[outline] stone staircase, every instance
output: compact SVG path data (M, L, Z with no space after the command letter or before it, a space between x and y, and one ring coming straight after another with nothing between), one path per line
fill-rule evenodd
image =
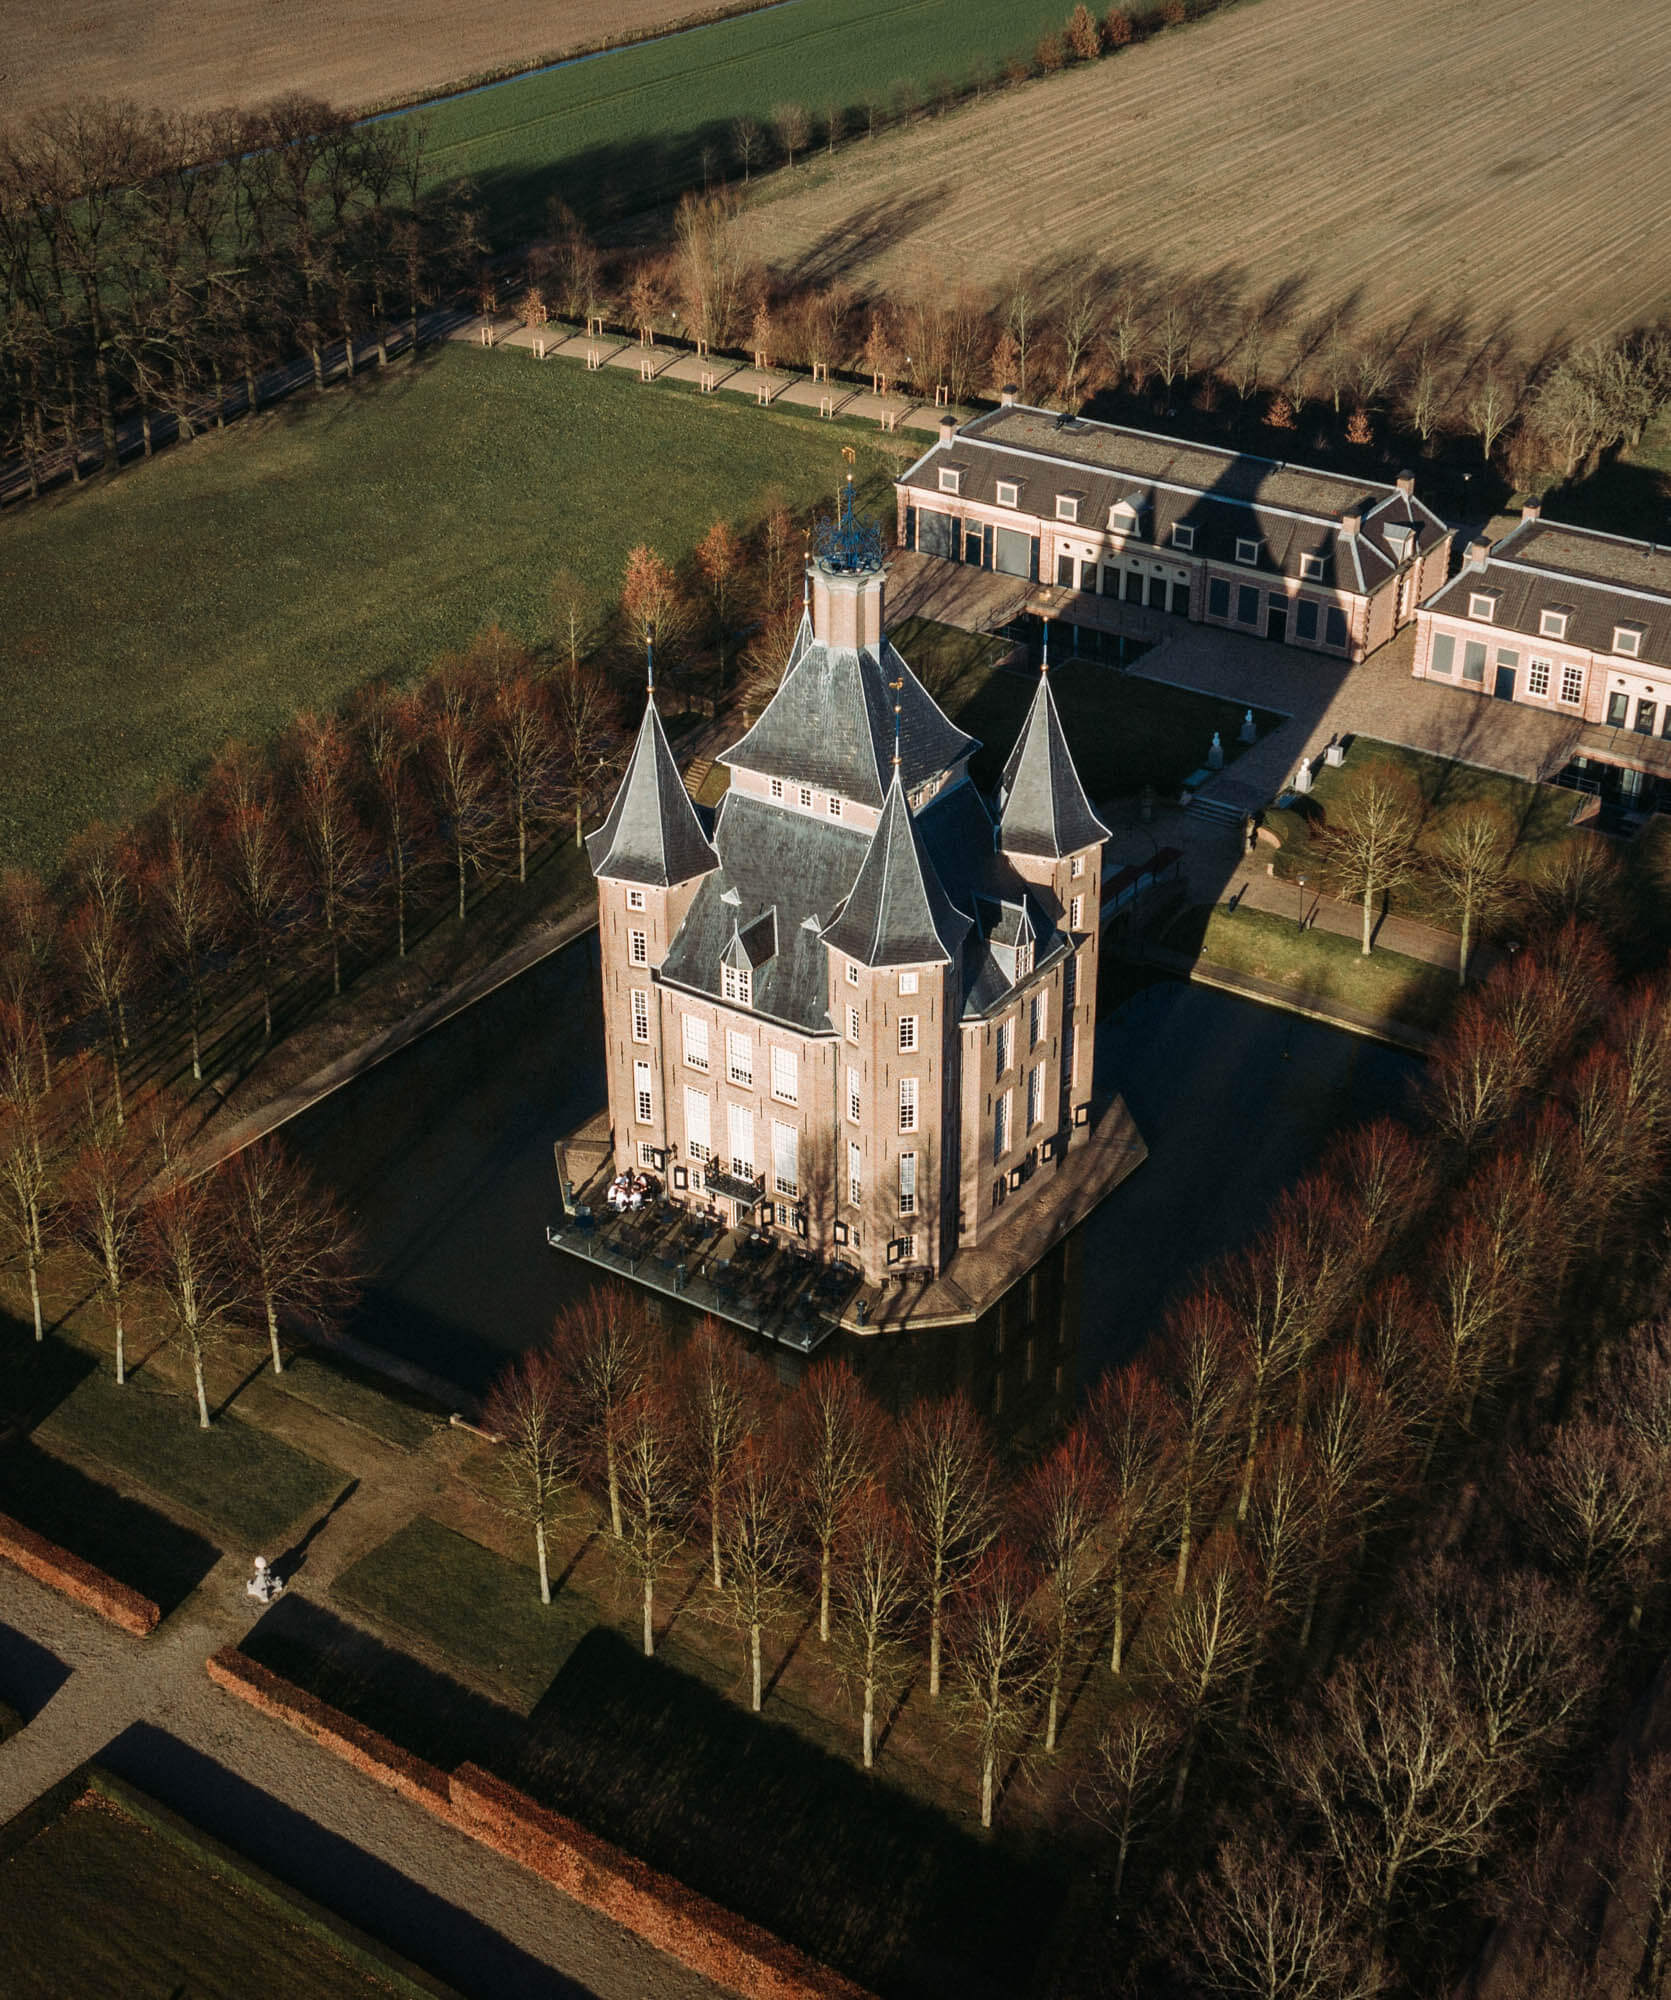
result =
M684 771L684 783L688 794L693 798L698 795L702 786L714 767L715 760L712 756L704 755L693 759Z

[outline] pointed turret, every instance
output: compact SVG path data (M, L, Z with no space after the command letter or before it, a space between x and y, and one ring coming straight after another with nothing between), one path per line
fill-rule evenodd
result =
M971 925L971 919L952 905L916 828L896 765L880 818L858 874L837 918L823 934L826 946L870 967L951 962Z
M1092 811L1074 764L1051 691L1048 671L1043 672L1025 724L1004 768L1000 798L1000 848L1007 853L1057 859L1106 840L1109 832Z
M622 783L603 826L586 840L594 876L654 887L667 887L700 877L720 864L682 781L659 718L652 694Z

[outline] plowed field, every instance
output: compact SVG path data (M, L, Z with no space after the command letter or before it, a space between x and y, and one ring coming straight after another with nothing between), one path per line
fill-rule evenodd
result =
M647 33L707 10L706 0L20 0L5 10L7 31L0 57L0 119L77 96L119 96L183 111L259 103L294 89L351 107L416 96L486 72L533 62L611 38Z
M1145 261L1159 272L1196 277L1229 269L1251 289L1297 282L1302 316L1353 299L1366 317L1389 318L1420 303L1468 308L1478 329L1511 321L1525 341L1626 325L1671 301L1671 8L1656 0L1524 0L1496 11L1445 0L1261 0L1143 46L849 150L793 188L781 173L761 188L762 220L774 260L906 288L926 275L986 283L1066 254Z

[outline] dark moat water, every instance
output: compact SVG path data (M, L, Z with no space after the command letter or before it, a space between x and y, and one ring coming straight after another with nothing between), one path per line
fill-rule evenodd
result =
M604 1104L596 937L586 936L291 1123L287 1141L350 1206L378 1273L350 1331L468 1389L482 1389L508 1352L541 1338L558 1307L591 1281L586 1267L547 1248L543 1230L557 1203L553 1142ZM1303 1173L1338 1129L1404 1105L1416 1063L1401 1052L1200 986L1166 978L1141 989L1104 1019L1097 1038L1100 1073L1124 1093L1150 1148L1150 1159L1084 1226L1084 1309L1077 1360L1082 1381L1143 1343L1170 1299L1206 1261L1254 1232L1283 1184Z

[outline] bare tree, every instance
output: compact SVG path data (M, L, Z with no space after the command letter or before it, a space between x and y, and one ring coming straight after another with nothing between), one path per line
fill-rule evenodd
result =
M1518 1510L1551 1557L1585 1594L1627 1604L1632 1630L1640 1621L1645 1594L1669 1527L1667 1495L1660 1471L1650 1458L1631 1450L1615 1425L1594 1417L1581 1416L1552 1430L1541 1452L1517 1451L1509 1464Z
M1142 1362L1131 1362L1103 1377L1092 1394L1088 1417L1103 1460L1103 1522L1101 1545L1112 1610L1111 1671L1119 1676L1123 1664L1127 1594L1135 1572L1141 1574L1155 1554L1159 1529L1172 1501L1169 1483L1175 1468L1178 1437L1175 1410L1150 1369Z
M1435 1054L1424 1082L1425 1103L1436 1128L1463 1152L1470 1152L1485 1140L1506 1120L1535 1076L1539 1051L1501 1022L1486 1007L1465 1002Z
M615 1558L637 1579L641 1593L643 1654L647 1658L654 1656L654 1616L656 1583L676 1559L684 1540L679 1419L663 1389L649 1380L631 1398L621 1422L618 1455L624 1531L614 1545Z
M1510 834L1500 815L1483 806L1448 819L1442 827L1432 855L1432 869L1460 921L1458 982L1465 985L1476 927L1489 920L1501 907L1506 897Z
M1367 2000L1383 1988L1365 1972L1362 1940L1351 1909L1314 1856L1296 1850L1265 1825L1232 1834L1215 1853L1212 1866L1182 1892L1175 1891L1175 1908L1193 1993L1234 1996L1234 2000Z
M743 569L745 552L742 543L726 519L720 515L713 522L696 551L697 562L707 586L719 649L721 686L726 680L728 627L727 607Z
M1043 1583L1047 1708L1045 1752L1056 1750L1064 1679L1070 1658L1080 1639L1086 1604L1100 1583L1103 1563L1100 1531L1105 1509L1104 1470L1085 1430L1077 1426L1055 1451L1032 1467L1017 1496L1014 1511L1032 1562Z
M264 1316L275 1375L283 1370L279 1323L283 1314L323 1323L347 1311L356 1291L354 1268L358 1244L341 1206L288 1154L276 1136L269 1134L254 1141L234 1155L226 1170L227 1197L244 1267L247 1292Z
M884 1473L888 1453L887 1420L846 1361L820 1361L807 1370L784 1410L784 1434L792 1470L799 1520L817 1556L820 1642L829 1642L831 1599L837 1548L852 1510Z
M491 767L487 759L476 678L465 662L446 662L429 684L430 709L426 748L428 770L438 816L445 827L456 876L458 922L466 921L469 873L484 874L498 856L499 817Z
M742 1349L735 1335L712 1320L703 1320L678 1358L676 1396L677 1439L688 1483L708 1523L712 1585L717 1592L721 1587L721 1533L727 1488L744 1441L758 1430L766 1400L761 1372Z
M615 744L614 697L606 678L593 660L574 658L560 665L553 678L553 694L557 717L560 772L559 794L566 809L573 809L576 848L582 845L584 819L589 799Z
M205 1374L209 1353L238 1328L247 1301L240 1281L242 1265L223 1176L217 1169L193 1179L170 1178L146 1205L142 1220L142 1258L146 1276L164 1297L168 1337L190 1363L201 1429L210 1427Z
M554 1339L566 1380L576 1439L584 1459L603 1478L612 1535L618 1540L623 1532L619 1471L619 1444L626 1410L645 1380L647 1363L643 1307L623 1286L601 1287L558 1316Z
M1074 1784L1073 1796L1080 1809L1109 1833L1117 1844L1112 1894L1119 1899L1130 1852L1137 1838L1158 1816L1168 1768L1179 1744L1178 1732L1172 1717L1154 1703L1134 1699L1123 1706L1099 1737L1092 1756Z
M552 1526L575 1482L569 1443L571 1385L553 1343L523 1350L496 1377L483 1404L483 1424L500 1439L494 1466L494 1498L507 1517L527 1526L534 1536L541 1603L550 1605L549 1542Z
M66 1177L65 1196L70 1234L94 1267L97 1285L111 1319L116 1384L126 1381L125 1302L135 1276L140 1221L154 1158L151 1139L142 1122L118 1114L114 1085L110 1097L102 1100L93 1079L89 1077L87 1136Z
M958 1604L953 1625L953 1657L957 1678L957 1712L975 1741L983 1829L991 1826L1000 1763L1018 1748L1029 1728L1041 1676L1039 1639L1028 1612L1037 1577L1015 1549L999 1543L983 1556Z
M750 1667L752 1710L758 1714L763 1704L763 1633L784 1602L793 1566L792 1504L787 1466L775 1439L764 1439L752 1433L739 1454L727 1495L721 1535L723 1584L720 1598L730 1622L746 1637Z
M1479 439L1483 458L1489 461L1498 442L1517 416L1524 391L1519 379L1496 366L1488 366L1469 394L1465 407L1468 424Z
M733 153L743 167L745 186L749 180L753 161L759 155L763 142L762 130L756 119L746 115L735 118L730 129Z
M1219 1285L1228 1310L1241 1383L1240 1421L1244 1437L1236 1510L1238 1522L1246 1517L1260 1445L1262 1427L1271 1404L1325 1329L1322 1321L1327 1299L1319 1298L1320 1271L1301 1230L1281 1216L1251 1244L1228 1260Z
M672 567L645 544L638 544L628 553L621 600L623 618L640 651L655 649L667 657L689 635L691 612Z
M272 1039L272 996L278 964L302 894L296 858L274 806L272 785L263 760L246 746L234 746L221 757L207 787L215 805L214 832L221 874L226 884L231 931L243 961L254 968L262 1007L264 1040Z
M380 682L365 691L357 704L354 725L364 763L372 822L379 838L387 880L394 899L398 956L406 957L409 884L434 823L426 813L417 773L424 726L420 704L415 697L398 694Z
M1161 1644L1166 1677L1165 1697L1177 1713L1181 1738L1171 1799L1173 1816L1181 1809L1201 1735L1231 1706L1234 1690L1255 1657L1256 1628L1248 1579L1237 1557L1224 1553L1199 1565L1188 1589L1176 1602Z
M129 1012L138 984L141 963L135 891L139 863L130 846L108 828L95 823L72 845L67 863L75 897L66 928L65 945L83 1003L102 1017L118 1122L125 1114L124 1059L129 1047Z
M56 1181L48 1153L40 1107L32 1101L0 1100L0 1196L4 1196L4 1219L24 1261L28 1279L36 1342L45 1338L40 1279Z
M899 1501L913 1539L929 1614L929 1696L939 1697L943 1628L948 1603L966 1587L996 1535L998 1527L990 1447L979 1420L965 1395L957 1394L939 1401L918 1401L902 1423L899 1469Z
M862 1749L864 1769L873 1769L877 1710L905 1682L910 1654L904 1629L916 1602L913 1554L906 1526L878 1481L858 1491L844 1517L835 1585L840 1614L836 1630L838 1666L860 1697L862 1712Z
M156 847L149 875L150 899L159 922L160 942L168 960L184 980L187 994L189 1041L193 1079L202 1081L202 1014L210 955L223 935L224 911L196 804L175 796L164 801L159 811Z
M1302 1654L1309 1644L1324 1579L1360 1548L1374 1518L1396 1494L1410 1429L1425 1419L1433 1403L1427 1353L1418 1340L1412 1355L1408 1336L1412 1325L1420 1325L1416 1312L1401 1307L1411 1296L1402 1290L1381 1295L1394 1308L1373 1323L1382 1337L1369 1358L1340 1352L1320 1371L1303 1412L1310 1481L1310 1545L1304 1606L1297 1643ZM1385 1371L1389 1357L1405 1372L1396 1389L1389 1391Z
M342 950L362 929L370 871L369 849L354 807L350 782L351 754L348 737L334 718L322 718L303 712L294 725L293 801L302 865L315 920L323 933L334 996L342 992Z
M1363 916L1361 955L1371 955L1377 903L1382 904L1412 876L1416 866L1415 841L1420 819L1420 803L1411 787L1390 770L1372 769L1352 788L1337 815L1325 824L1323 851L1325 874L1344 896L1361 901Z
M1209 1289L1192 1294L1171 1316L1161 1363L1162 1381L1173 1402L1177 1441L1174 1476L1170 1483L1177 1547L1174 1595L1183 1596L1199 1517L1222 1475L1231 1446L1231 1431L1242 1389L1234 1366L1229 1319L1222 1301Z
M772 127L779 145L785 154L787 165L792 168L796 152L806 149L810 139L811 123L807 109L802 104L786 102L774 105L771 115Z
M488 738L494 750L501 787L506 801L517 851L518 881L526 882L530 834L541 831L552 803L557 753L555 717L542 689L528 673L518 673L501 682L494 690L488 713Z

